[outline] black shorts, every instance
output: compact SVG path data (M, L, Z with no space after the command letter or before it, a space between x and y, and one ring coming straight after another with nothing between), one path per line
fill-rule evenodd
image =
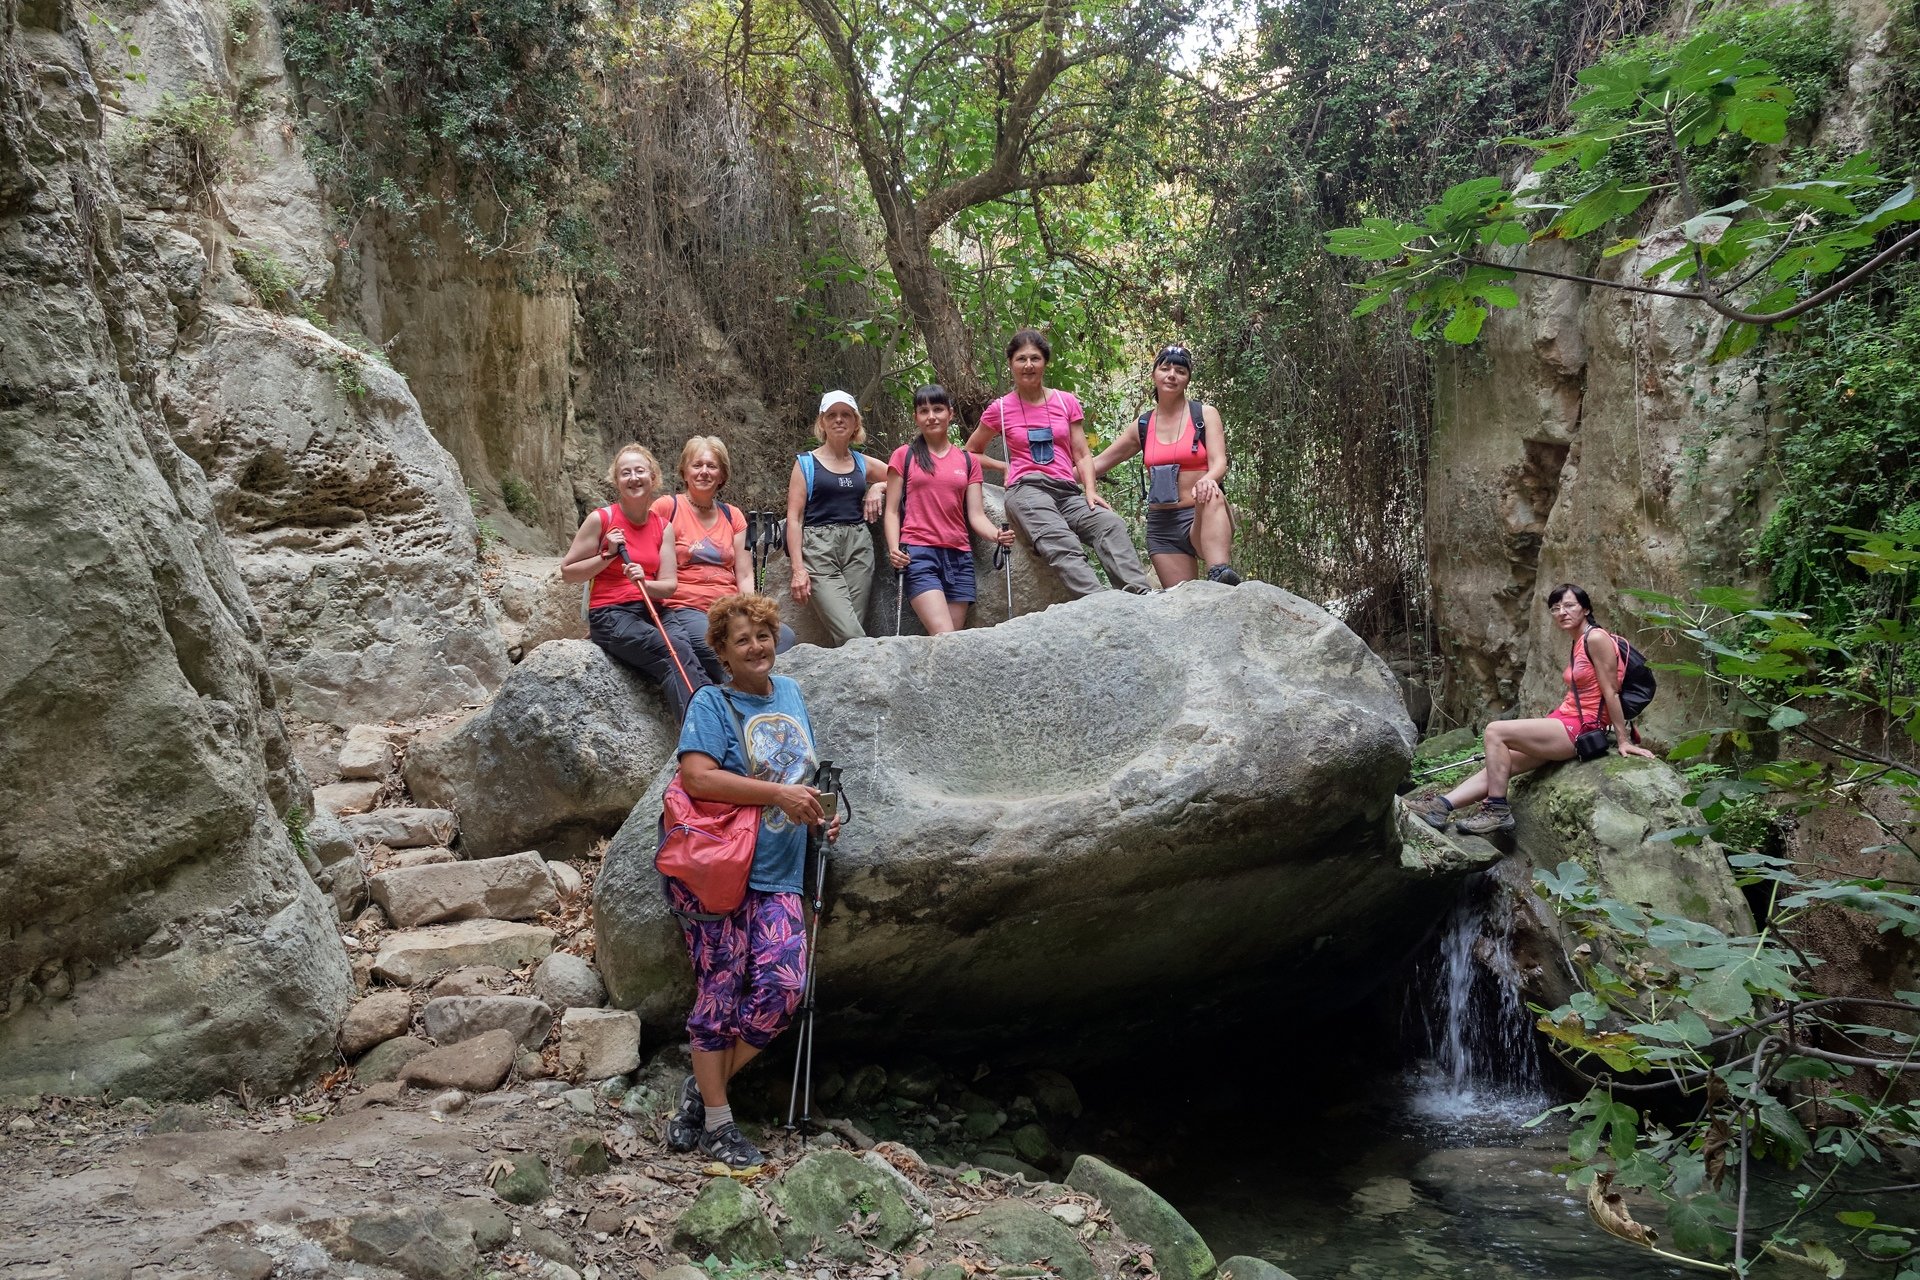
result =
M1173 508L1149 509L1146 521L1146 544L1149 555L1176 554L1199 558L1190 537L1195 519L1195 507Z

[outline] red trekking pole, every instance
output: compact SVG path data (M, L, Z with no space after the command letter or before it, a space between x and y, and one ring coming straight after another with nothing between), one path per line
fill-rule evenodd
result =
M667 632L660 615L650 596L642 585L641 597L652 620L661 634L670 656L686 687L690 698L695 691L690 679L674 648L671 634ZM623 538L616 548L618 555L624 566L630 566L632 561Z

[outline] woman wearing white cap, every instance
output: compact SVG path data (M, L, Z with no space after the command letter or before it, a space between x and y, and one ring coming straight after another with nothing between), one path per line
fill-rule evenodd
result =
M822 446L798 456L789 479L786 531L788 556L792 567L791 594L795 603L811 603L836 646L851 638L865 636L864 620L876 566L873 540L866 524L881 518L889 469L886 461L856 453L853 447L865 441L866 433L856 400L845 391L833 390L823 395L813 431Z

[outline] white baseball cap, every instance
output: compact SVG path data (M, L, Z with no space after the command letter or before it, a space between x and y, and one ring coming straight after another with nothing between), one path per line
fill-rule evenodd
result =
M818 410L818 414L824 414L835 405L844 405L851 409L857 417L862 415L856 400L850 393L839 390L833 390L825 393L822 398Z

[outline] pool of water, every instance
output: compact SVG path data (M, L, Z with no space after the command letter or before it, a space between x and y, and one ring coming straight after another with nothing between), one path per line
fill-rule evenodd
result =
M1429 1069L1376 1078L1313 1105L1293 1105L1237 1132L1232 1124L1205 1125L1156 1169L1152 1184L1185 1214L1220 1257L1244 1253L1266 1258L1304 1280L1413 1280L1427 1277L1467 1280L1662 1280L1680 1273L1642 1250L1601 1233L1552 1166L1564 1158L1565 1129L1556 1118L1530 1130L1523 1126L1552 1102L1541 1093L1494 1087L1461 1091Z

